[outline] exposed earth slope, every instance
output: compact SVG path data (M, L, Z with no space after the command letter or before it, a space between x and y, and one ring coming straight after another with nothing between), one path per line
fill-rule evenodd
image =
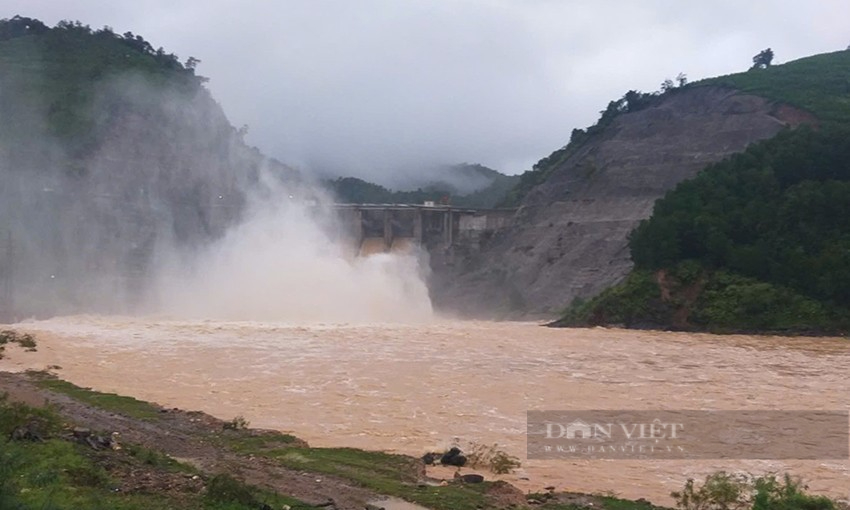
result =
M646 108L617 115L605 128L551 155L547 162L547 179L530 189L521 201L515 226L487 240L479 251L457 255L454 264L436 268L431 290L439 307L461 313L477 315L525 315L554 316L576 297L591 297L624 277L632 266L627 245L629 232L651 214L654 202L683 180L692 178L705 166L745 149L750 143L772 137L785 128L818 121L806 111L722 86L688 86L663 95Z

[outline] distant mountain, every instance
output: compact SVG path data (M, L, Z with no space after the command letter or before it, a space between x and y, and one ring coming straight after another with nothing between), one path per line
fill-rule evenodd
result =
M507 193L518 182L519 176L508 176L481 165L469 164L463 164L447 167L442 167L422 179L418 187L401 190L392 190L380 185L352 177L343 177L324 181L325 186L331 190L339 202L350 203L383 203L420 204L425 201L480 208L490 208L503 201Z
M498 181L504 181L510 177L490 168L477 164L464 163L455 165L438 167L421 175L419 182L412 182L413 186L425 188L430 187L437 187L452 191L454 195L466 195L483 189Z
M433 201L439 203L450 200L450 191L443 189L421 189L406 191L394 191L379 185L353 177L341 177L333 180L327 180L323 182L324 186L331 190L337 202L342 203L351 203L360 204L364 203L385 204L420 204L426 201Z

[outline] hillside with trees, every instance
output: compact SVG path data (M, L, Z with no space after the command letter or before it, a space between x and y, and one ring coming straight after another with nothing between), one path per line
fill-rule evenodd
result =
M154 257L166 244L178 247L198 246L220 236L242 215L247 190L256 185L263 170L292 185L298 181L297 173L243 143L243 133L233 127L204 85L205 79L195 73L199 60L190 57L183 61L133 33L117 34L108 27L95 30L78 22L62 21L52 28L35 19L18 16L0 21L0 216L0 279L4 288L15 288L15 308L21 313L37 315L82 310L120 311L132 306L142 293ZM0 315L13 306L0 301Z
M681 182L693 178L705 167L745 150L750 144L776 136L782 130L818 121L811 112L758 95L744 93L726 85L688 83L684 76L664 81L657 92L630 91L608 104L593 127L573 130L569 143L538 162L532 171L526 172L501 204L519 208L510 226L483 241L479 248L456 256L452 265L434 270L432 292L437 305L483 317L557 317L574 298L589 299L623 279L633 267L628 248L628 234L651 215L654 203ZM781 66L753 72L773 72Z
M783 133L721 163L709 167L695 179L684 182L657 204L652 216L632 233L630 247L635 269L624 282L587 302L575 303L560 323L566 325L621 324L630 327L693 329L720 332L846 332L850 326L850 128L827 128L817 131L805 128Z
M423 172L417 187L395 190L354 177L341 177L324 181L324 185L331 190L336 200L343 203L375 203L420 204L426 201L430 201L458 206L480 208L492 208L503 202L508 192L512 190L519 180L519 176L508 176L482 165L468 164L461 164L437 168L430 172Z
M850 117L850 49L835 52L816 55L777 65L772 65L740 73L708 79L694 83L695 86L721 86L764 97L776 102L793 106L814 114L821 123L828 122L849 123Z
M554 152L535 163L532 169L520 175L514 187L510 189L502 198L498 205L506 207L513 207L522 203L528 193L535 187L545 182L551 175L586 143L593 138L599 136L609 128L617 117L629 113L635 113L660 104L671 96L684 90L689 86L685 73L679 73L675 81L668 78L663 81L659 90L652 92L644 92L636 90L630 90L618 99L610 101L604 110L600 111L600 116L596 123L584 129L578 128L573 129L568 143Z
M656 203L652 215L631 233L629 246L634 269L623 282L587 301L575 300L557 325L609 325L722 332L761 332L846 334L850 329L850 51L822 55L699 83L705 86L721 85L743 89L794 106L803 107L819 119L815 126L783 131L773 139L750 146L745 152L705 168L696 178L683 182Z
M195 67L201 61L190 57L182 64L176 55L156 49L141 36L132 33L116 34L108 26L95 31L79 22L61 21L52 29L35 19L17 16L0 21L0 67L4 71L0 77L4 90L2 100L4 121L0 135L5 140L26 138L34 134L56 136L72 157L81 158L94 149L111 119L94 115L92 109L103 90L98 86L110 78L131 73L144 77L150 83L189 97L205 90L200 86L206 79L195 74ZM115 97L110 97L106 109L120 109Z

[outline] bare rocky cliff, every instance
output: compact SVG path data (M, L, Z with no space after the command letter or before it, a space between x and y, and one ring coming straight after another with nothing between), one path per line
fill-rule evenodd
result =
M553 317L576 297L587 298L622 279L632 267L627 243L629 233L641 220L650 217L654 202L677 184L696 175L705 166L745 149L750 143L772 137L785 127L817 120L806 112L720 87L692 86L664 96L658 104L636 112L621 114L606 129L589 139L555 167L546 180L528 192L510 227L485 240L477 248L458 250L452 257L436 257L431 284L432 297L439 308L463 315L509 317Z

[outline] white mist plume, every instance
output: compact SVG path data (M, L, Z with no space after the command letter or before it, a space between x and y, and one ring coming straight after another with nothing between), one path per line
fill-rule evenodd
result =
M74 141L56 136L48 127L49 104L14 75L3 76L0 99L9 128L0 131L0 321L83 313L133 314L154 313L196 318L298 322L419 321L430 318L431 306L418 258L387 253L359 259L333 236L333 216L326 207L307 206L300 197L317 195L295 171L263 157L258 150L247 146L205 89L185 87L180 80L161 83L139 73L110 76L91 85L96 93L84 118L95 119L87 151L72 151Z
M160 273L157 288L161 311L169 315L226 320L252 320L294 322L419 322L431 318L431 304L418 257L414 254L381 254L355 258L353 249L345 250L343 242L331 238L322 224L334 222L325 208L308 205L272 185L272 191L252 198L244 220L217 242L195 253L183 254L181 262L168 264Z

